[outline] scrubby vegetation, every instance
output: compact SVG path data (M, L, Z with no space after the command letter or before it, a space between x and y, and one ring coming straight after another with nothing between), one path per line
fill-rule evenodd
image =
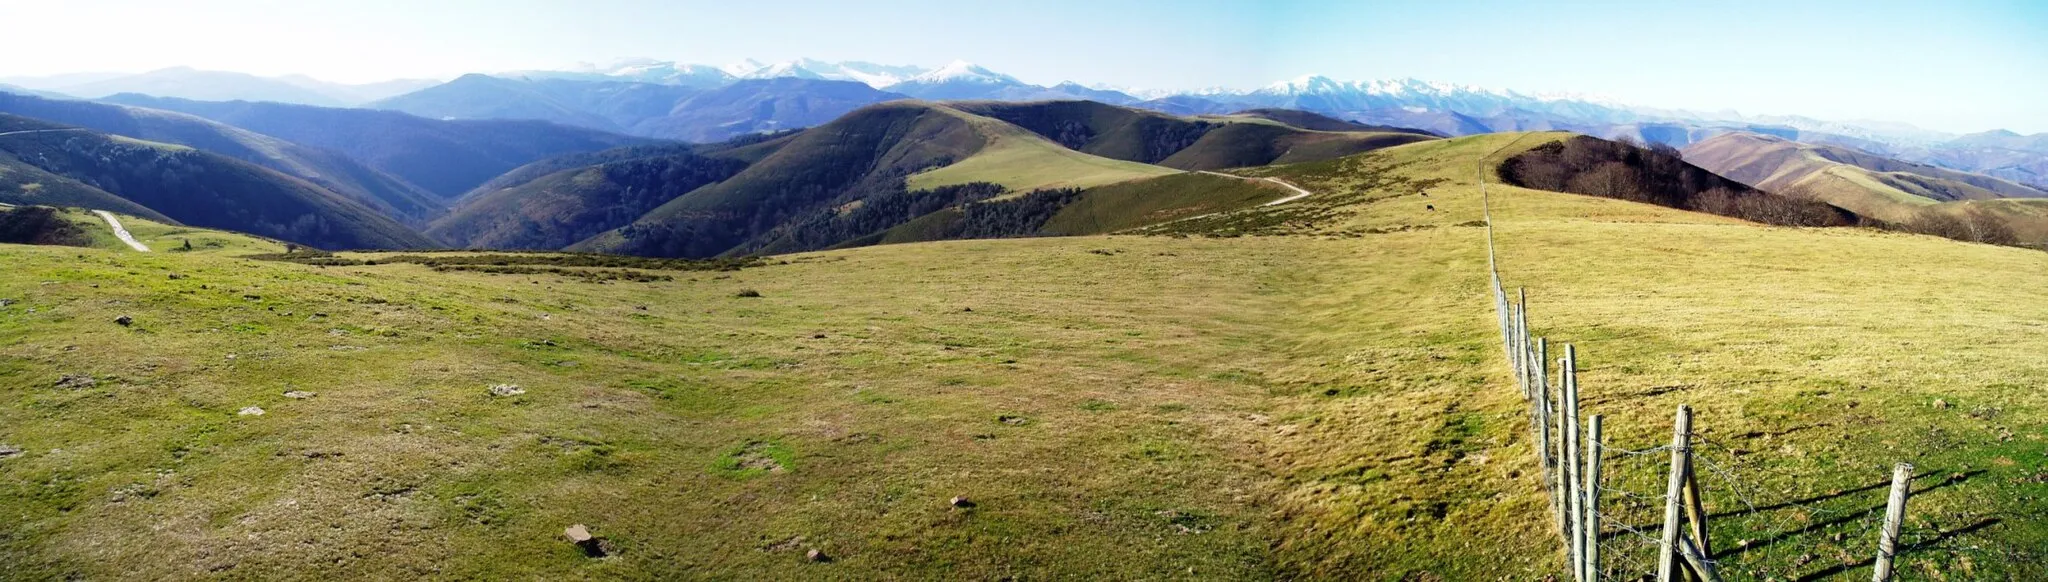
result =
M1156 163L1193 144L1205 134L1221 125L1213 122L1181 118L1154 112L1115 106L1089 101L1051 101L1026 103L992 102L965 103L956 105L961 110L1014 124L1070 149L1114 159L1147 163Z
M658 257L709 257L732 252L768 233L788 219L804 216L819 209L897 190L905 177L917 172L946 165L975 153L986 141L964 117L923 104L897 103L869 107L798 135L780 150L727 180L698 190L662 205L630 225L579 244L573 250L604 251Z
M346 256L318 251L301 250L287 253L265 253L246 256L251 259L289 262L321 266L348 266L394 264L417 264L439 269L476 269L498 267L533 267L613 268L670 271L735 271L764 264L764 258L754 257L698 260L654 258L590 253L549 252L545 253L500 253L457 251Z
M434 222L426 233L458 247L501 249L557 250L630 223L659 206L706 185L725 180L745 169L746 163L734 160L706 157L685 151L669 151L667 155L632 158L560 171L514 187L480 193L462 203L447 216Z
M0 243L15 244L78 246L93 246L94 238L75 223L63 217L55 208L39 206L26 206L10 208L0 208Z
M810 218L801 220L781 229L779 235L756 251L762 253L782 253L824 249L880 233L918 218L943 210L986 200L1002 195L1008 190L992 183L973 183L942 187L929 190L905 190L899 183L894 190L851 201L839 206L822 208L813 212Z
M1501 162L1497 170L1501 179L1510 184L1535 189L1591 195L1734 217L1761 223L1788 226L1847 226L1863 222L1856 214L1818 201L1769 194L1717 175L1686 162L1677 150L1658 143L1647 148L1625 141L1610 141L1579 135L1540 146Z

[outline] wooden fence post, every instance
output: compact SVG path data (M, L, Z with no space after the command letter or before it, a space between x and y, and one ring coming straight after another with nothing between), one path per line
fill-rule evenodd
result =
M1671 463L1667 488L1665 517L1660 548L1660 553L1657 577L1658 582L1676 582L1680 556L1679 533L1681 517L1681 501L1687 458L1689 454L1689 438L1691 423L1691 412L1688 406L1680 405L1677 409L1674 426Z
M1548 380L1548 365L1547 338L1538 338L1536 345L1537 380L1536 385L1537 408L1541 448L1539 454L1542 460L1545 487L1549 496L1561 540L1569 542L1569 529L1566 525L1566 517L1562 503L1558 470L1552 426L1553 411L1553 401Z
M1888 582L1891 578L1898 535L1904 516L1907 497L1914 466L1908 463L1899 463L1894 467L1893 480L1881 535L1878 552L1874 565L1873 582Z
M1530 361L1530 341L1529 337L1526 292L1526 288L1518 288L1514 326L1517 331L1514 346L1516 353L1515 359L1520 364L1518 368L1521 385L1526 395L1532 389L1533 385L1533 374L1530 370L1534 367Z
M1568 343L1565 347L1566 354L1561 364L1561 377L1563 384L1564 429L1562 433L1565 451L1565 488L1564 495L1567 501L1567 521L1573 534L1569 537L1568 546L1574 576L1583 570L1583 556L1580 551L1583 547L1584 529L1584 512L1580 470L1583 465L1581 459L1578 388L1576 374L1576 347Z
M1600 542L1599 501L1602 458L1602 415L1590 415L1586 443L1586 465L1583 537L1584 547L1581 579L1589 582L1598 581L1600 570L1599 546Z

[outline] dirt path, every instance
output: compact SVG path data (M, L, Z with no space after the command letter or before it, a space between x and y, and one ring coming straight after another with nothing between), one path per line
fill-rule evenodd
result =
M1265 203L1261 206L1274 206L1298 200L1310 196L1312 192L1299 187L1274 177L1254 178L1212 171L1203 170L1198 173L1250 181L1263 181L1278 185L1295 192L1295 194Z
M96 210L95 213L105 220L117 237L123 242L135 250L141 252L150 252L149 248L135 239L129 231L124 228L116 216L109 212L102 210Z
M58 132L87 131L86 129L80 128L62 128L58 129L50 129L28 130L17 131L0 133L0 137L16 135L41 133Z

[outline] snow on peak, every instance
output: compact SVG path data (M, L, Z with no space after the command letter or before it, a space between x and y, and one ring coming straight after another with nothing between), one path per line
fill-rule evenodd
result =
M755 72L767 67L767 65L751 58L747 58L739 62L726 65L720 68L725 72L735 77L746 77Z
M1023 84L1013 77L1001 74L963 60L956 60L942 67L911 78L905 81L926 84L952 83L959 82L986 84Z

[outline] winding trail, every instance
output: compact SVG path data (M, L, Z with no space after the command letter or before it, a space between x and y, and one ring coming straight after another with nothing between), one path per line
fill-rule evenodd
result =
M89 131L83 128L60 128L58 129L49 129L27 130L0 133L0 137L28 134L58 132Z
M1265 203L1260 206L1274 206L1299 200L1313 194L1309 191L1274 177L1254 178L1201 169L1198 173L1255 182L1262 181L1278 185L1295 192L1295 194Z
M106 221L116 236L123 242L135 250L141 252L150 252L149 248L135 239L129 231L124 228L116 216L107 211L101 210L93 211Z

